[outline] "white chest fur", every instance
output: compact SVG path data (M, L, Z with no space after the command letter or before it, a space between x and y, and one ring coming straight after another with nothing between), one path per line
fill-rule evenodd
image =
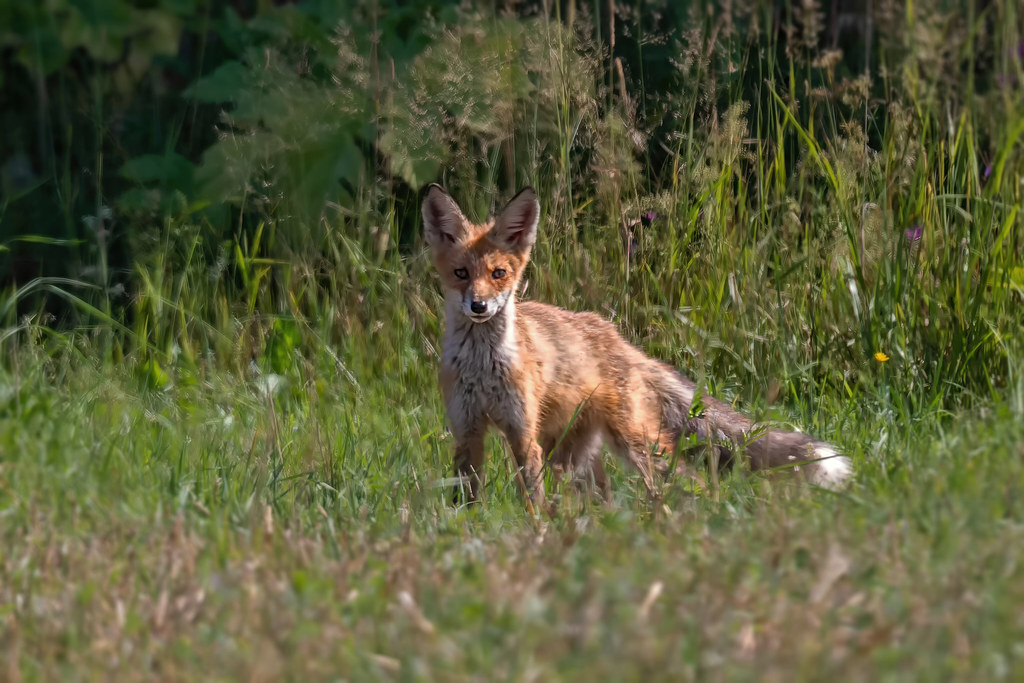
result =
M463 420L474 422L487 418L503 430L515 423L522 414L523 400L514 383L519 357L516 337L514 306L506 306L503 311L485 323L474 323L458 311L449 310L446 330L443 343L442 365L454 380L449 398L448 412L453 422Z

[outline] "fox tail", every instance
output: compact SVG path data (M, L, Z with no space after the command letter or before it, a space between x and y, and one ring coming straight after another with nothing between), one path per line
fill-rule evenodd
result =
M755 470L789 468L802 473L812 484L832 490L841 489L853 474L852 464L849 458L840 454L836 447L799 432L765 428L754 423L727 404L707 396L698 397L695 384L672 369L664 368L668 373L662 373L657 393L661 396L664 427L676 440L694 435L702 442L710 442L718 451L720 465L732 464L734 452L742 452Z

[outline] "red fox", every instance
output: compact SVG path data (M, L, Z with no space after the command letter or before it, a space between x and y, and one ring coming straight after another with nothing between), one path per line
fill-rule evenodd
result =
M592 313L575 313L537 302L515 299L536 238L541 206L532 187L521 190L491 222L472 224L440 185L430 185L422 205L425 236L444 287L446 320L440 374L449 424L455 440L455 473L468 484L468 499L478 501L482 490L486 432L492 424L505 435L518 467L520 485L534 506L544 501L543 472L545 465L589 479L607 499L611 495L601 457L603 443L639 471L649 490L654 491L653 473L667 470L678 448L691 447L692 438L716 450L720 461L730 461L734 450L742 451L756 470L790 465L820 487L839 488L852 474L851 462L832 446L797 432L764 429L718 400L705 396L699 397L699 410L691 410L698 387L674 368L650 357L624 340L612 323Z

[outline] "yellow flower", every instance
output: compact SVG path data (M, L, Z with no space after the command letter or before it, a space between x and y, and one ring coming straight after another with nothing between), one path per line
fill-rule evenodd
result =
M879 351L874 354L874 359L880 363L884 363L890 360L889 356L884 353Z

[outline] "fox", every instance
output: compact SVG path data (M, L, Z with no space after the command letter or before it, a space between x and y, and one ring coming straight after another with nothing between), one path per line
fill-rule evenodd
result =
M531 509L544 503L544 470L549 467L554 479L567 471L611 501L611 492L601 450L606 447L639 473L649 493L655 494L655 474L689 467L679 451L703 447L722 464L731 463L735 454L743 453L753 471L787 467L799 472L814 485L834 490L845 486L853 472L851 461L834 446L802 433L761 426L714 397L701 395L696 384L674 367L653 358L625 340L612 322L592 312L573 312L541 302L517 299L537 236L541 206L534 188L523 187L496 216L483 223L470 222L454 199L437 183L427 187L421 209L425 240L443 288L445 315L439 374L449 429L454 439L455 497L480 502L484 483L485 436L493 426L504 436L515 461L517 481Z

